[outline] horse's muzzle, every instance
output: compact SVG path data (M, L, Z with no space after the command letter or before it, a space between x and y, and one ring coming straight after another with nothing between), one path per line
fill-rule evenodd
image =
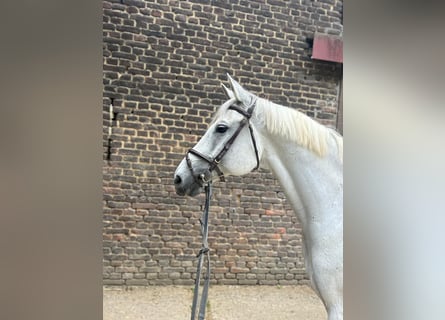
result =
M207 170L207 171L201 173L196 176L193 176L189 174L185 174L185 175L178 173L175 174L173 182L174 182L176 193L181 196L185 196L185 195L193 197L197 195L203 191L204 185L210 181L212 176L211 172Z

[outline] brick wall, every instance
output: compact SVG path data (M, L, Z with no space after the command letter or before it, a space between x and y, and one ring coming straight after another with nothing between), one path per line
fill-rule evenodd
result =
M247 89L274 102L301 110L324 124L334 126L336 122L338 91L341 75L341 65L311 59L311 39L316 31L331 34L342 34L342 1L286 1L280 0L238 1L167 1L120 0L103 2L103 148L104 152L103 193L103 276L105 285L193 284L197 253L200 247L199 219L205 197L187 198L176 196L172 181L174 170L188 149L194 145L205 131L215 108L226 100L220 86L228 72ZM302 254L301 226L284 198L282 190L270 173L262 171L242 177L228 177L225 183L215 182L210 219L210 245L213 265L212 282L220 284L294 284L307 282Z

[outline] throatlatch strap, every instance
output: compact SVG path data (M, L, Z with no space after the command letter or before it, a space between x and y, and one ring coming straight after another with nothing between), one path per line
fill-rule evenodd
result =
M207 259L206 276L205 274L204 284L201 296L198 319L203 320L205 319L205 312L207 303L208 295L208 290L210 282L210 254L208 246L208 220L210 203L211 195L211 181L205 187L206 198L205 205L202 217L200 220L201 227L202 241L202 247L197 256L198 258L198 265L195 284L193 299L191 316L191 320L196 320L196 309L198 301L199 291L201 276L201 271L203 263L204 255L205 255Z

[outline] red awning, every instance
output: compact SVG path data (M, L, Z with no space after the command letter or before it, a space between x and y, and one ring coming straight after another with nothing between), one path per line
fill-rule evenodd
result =
M314 37L313 46L312 59L313 59L343 63L343 42L342 37L338 36L323 34L316 33Z

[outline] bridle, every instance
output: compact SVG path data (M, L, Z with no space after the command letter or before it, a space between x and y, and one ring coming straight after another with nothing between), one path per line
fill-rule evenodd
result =
M210 283L210 250L208 246L208 230L209 212L212 189L212 184L211 177L208 181L203 173L200 177L195 176L189 154L192 154L205 161L209 164L209 169L210 175L214 169L219 177L220 181L225 181L224 175L218 166L221 160L230 148L243 128L248 125L252 142L254 147L257 162L256 167L251 171L258 170L260 163L259 156L256 142L253 130L250 124L250 119L254 110L256 102L255 97L246 110L236 105L230 105L228 109L236 111L244 116L237 129L227 141L220 152L213 158L202 153L192 148L186 154L186 162L189 169L196 182L200 184L205 184L206 201L202 217L199 221L201 225L202 243L202 247L197 256L198 263L191 312L191 320L195 320L196 316L199 296L199 289L201 278L202 268L205 256L207 260L206 271L203 288L199 305L198 320L204 320L205 318L208 295L208 291Z
M204 183L208 182L203 174L199 177L195 176L190 157L189 155L192 154L205 161L210 165L208 169L211 174L215 170L220 180L221 181L225 181L224 175L218 166L221 160L230 148L246 124L248 125L250 133L251 138L254 148L257 164L255 168L251 171L254 171L258 169L260 164L258 150L253 130L250 124L250 119L253 113L254 109L256 105L256 98L254 98L246 110L236 105L232 105L228 107L228 110L233 110L239 113L244 116L237 129L233 134L227 141L220 152L213 158L198 151L192 148L186 153L186 162L189 169L191 173L195 180L199 183Z

